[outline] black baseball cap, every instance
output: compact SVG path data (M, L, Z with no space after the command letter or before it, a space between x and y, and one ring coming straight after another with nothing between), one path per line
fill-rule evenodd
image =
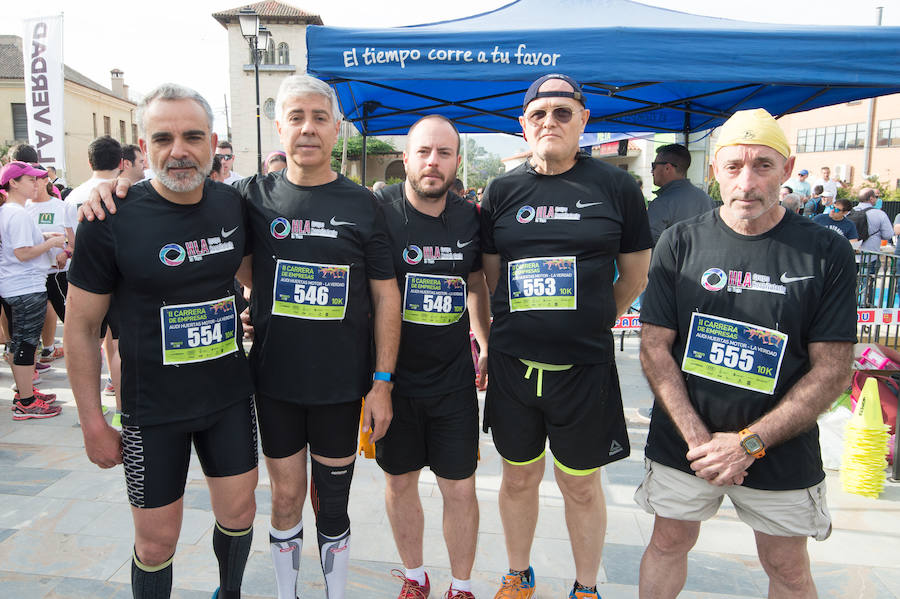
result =
M543 76L534 81L529 87L524 96L523 111L525 110L530 102L536 99L544 97L567 97L572 98L579 102L585 107L585 99L581 88L577 82L567 75L556 73L552 73ZM554 79L558 79L564 81L570 85L574 91L570 92L556 90L552 91L538 92L541 85L547 81Z

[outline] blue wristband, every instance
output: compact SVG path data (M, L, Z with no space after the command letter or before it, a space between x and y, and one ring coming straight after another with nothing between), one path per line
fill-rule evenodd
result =
M376 371L373 375L373 381L380 381L391 382L394 380L394 376L392 373Z

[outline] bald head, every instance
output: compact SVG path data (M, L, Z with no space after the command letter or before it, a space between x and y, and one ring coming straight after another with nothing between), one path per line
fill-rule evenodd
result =
M876 191L872 188L866 188L859 191L858 198L859 202L870 203L874 203L876 200Z

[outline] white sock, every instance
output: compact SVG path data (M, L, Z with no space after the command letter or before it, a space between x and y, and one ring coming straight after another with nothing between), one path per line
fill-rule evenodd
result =
M345 533L335 538L318 533L318 541L320 552L320 559L326 585L326 599L344 599L349 566L350 552L349 548L350 530L348 529Z
M421 586L426 583L426 574L425 570L424 565L417 568L409 569L405 569L405 575L408 580L414 580Z
M297 599L297 582L299 574L300 557L303 541L302 531L303 524L302 520L290 530L282 531L270 526L270 549L273 561L278 595L278 599Z
M471 579L464 580L460 580L455 578L451 576L451 589L457 591L462 591L471 592Z

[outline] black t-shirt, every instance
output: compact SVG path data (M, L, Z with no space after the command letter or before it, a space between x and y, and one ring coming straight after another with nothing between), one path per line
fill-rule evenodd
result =
M649 284L642 301L641 321L677 331L671 354L683 371L690 401L711 432L742 430L771 410L810 368L808 346L811 342L854 342L856 338L855 270L851 246L841 237L790 211L773 229L759 236L742 236L721 222L717 210L673 226L663 234L653 253ZM767 449L766 456L753 463L743 484L751 488L777 490L807 488L823 480L817 426L782 444ZM692 473L686 458L687 445L664 410L654 409L645 453L650 459ZM729 365L729 384L697 375L698 371L718 376ZM686 357L690 337L694 339Z
M548 176L539 174L527 163L492 181L484 191L481 211L483 244L485 253L499 253L501 260L500 276L492 301L494 319L491 330L490 348L516 357L554 364L600 364L613 360L614 347L610 328L614 324L616 311L613 290L616 255L649 249L652 245L644 198L632 177L623 170L587 157L580 157L572 168L563 174ZM510 295L510 281L515 288Z
M308 188L290 183L282 172L246 178L234 184L247 202L253 254L253 287L251 313L256 337L249 356L258 392L277 399L305 405L316 405L348 402L362 397L371 388L372 358L372 311L368 279L392 279L394 275L383 212L371 192L340 175L333 182Z
M119 350L122 362L123 424L146 426L202 417L249 397L253 392L249 368L241 341L243 333L235 303L234 276L247 249L244 204L238 193L227 185L206 180L200 203L182 206L163 199L147 181L134 185L116 212L103 219L79 224L75 254L68 276L69 283L94 294L111 294L116 304L121 331Z
M393 260L404 309L401 342L396 371L395 392L406 397L423 397L444 395L474 385L474 373L469 334L469 317L466 307L468 275L482 269L478 212L474 205L453 194L448 194L445 210L438 218L418 212L405 198L404 183L387 186L376 194L383 205L390 235Z

